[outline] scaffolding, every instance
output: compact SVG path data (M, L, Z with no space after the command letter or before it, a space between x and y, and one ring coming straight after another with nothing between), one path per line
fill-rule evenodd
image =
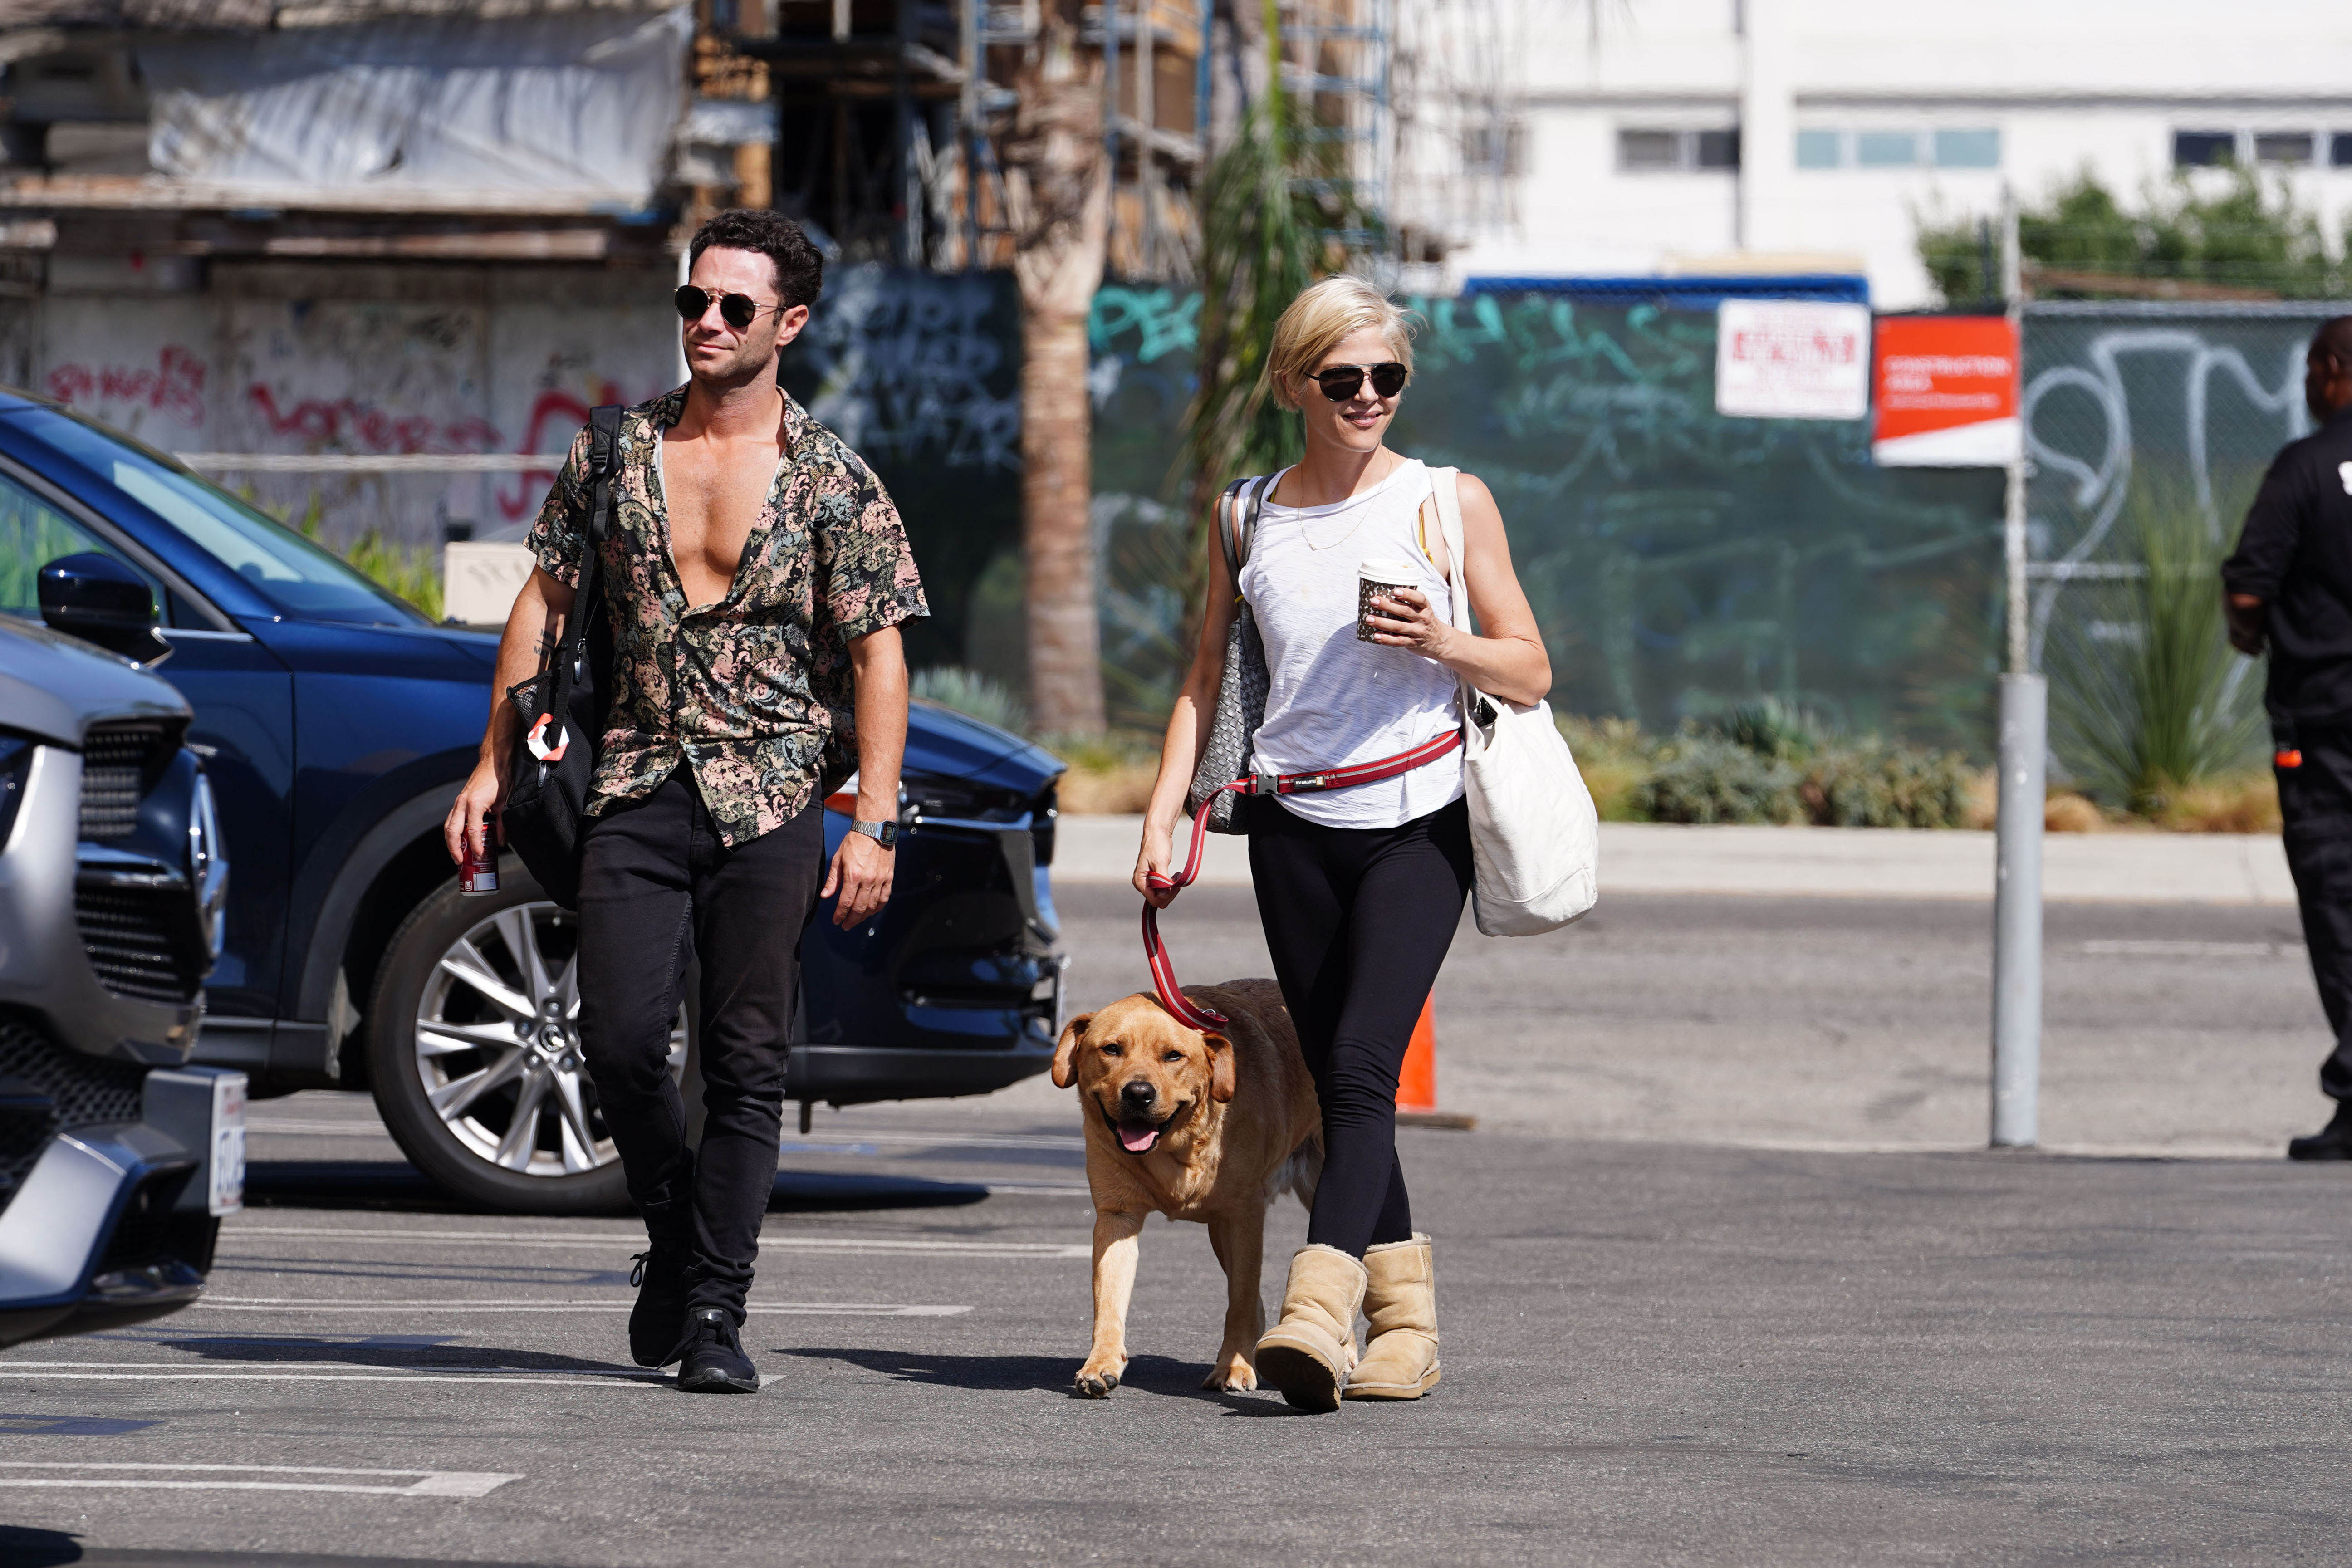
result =
M1329 239L1348 253L1406 269L1434 261L1475 233L1506 222L1522 142L1512 51L1524 44L1528 0L1089 0L1077 18L1078 67L1102 81L1101 136L1111 180L1108 274L1127 280L1191 281L1200 237L1194 199L1214 142L1272 68L1299 110L1304 134L1325 153L1299 187L1331 199ZM1004 149L1020 105L1014 86L1045 44L1048 0L706 0L696 58L698 89L733 98L761 92L773 103L773 153L737 152L738 199L762 199L811 225L844 261L881 261L940 271L1009 267L1015 243Z

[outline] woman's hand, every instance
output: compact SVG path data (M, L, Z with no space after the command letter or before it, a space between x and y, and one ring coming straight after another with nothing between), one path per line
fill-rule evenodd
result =
M1371 640L1381 645L1402 647L1443 663L1454 647L1457 629L1433 616L1426 595L1414 587L1400 587L1394 595L1373 597L1369 605L1368 622L1374 634Z
M1133 887L1155 908L1165 909L1172 902L1178 890L1173 888L1153 888L1150 879L1154 873L1163 878L1171 875L1172 849L1172 833L1166 827L1155 827L1147 821L1132 880Z

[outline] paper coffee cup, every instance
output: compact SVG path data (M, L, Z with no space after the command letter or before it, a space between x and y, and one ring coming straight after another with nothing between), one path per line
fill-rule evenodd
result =
M1358 640L1372 640L1374 633L1370 622L1372 600L1376 597L1392 597L1398 589L1417 585L1420 574L1411 562L1393 558L1370 558L1360 563Z

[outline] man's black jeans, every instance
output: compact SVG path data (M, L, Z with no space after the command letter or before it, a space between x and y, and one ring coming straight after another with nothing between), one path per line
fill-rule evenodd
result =
M2277 768L2285 852L2295 885L2310 963L2336 1044L2319 1070L2322 1092L2339 1100L2352 1100L2352 730L2298 730L2293 740L2301 755L2300 766Z
M583 854L578 972L583 1052L635 1203L646 1208L670 1202L689 1170L685 1107L666 1063L689 958L700 960L699 1068L705 1086L706 1126L691 1169L695 1258L689 1268L688 1309L722 1306L741 1323L761 1225L777 1170L788 1036L798 977L797 946L816 899L823 866L822 805L814 801L784 826L730 849L724 846L683 763L647 798L615 805L588 827Z

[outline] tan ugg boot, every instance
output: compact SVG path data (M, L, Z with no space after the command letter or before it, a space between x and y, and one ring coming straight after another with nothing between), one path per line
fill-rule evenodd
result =
M1340 1389L1356 1360L1354 1321L1366 1292L1366 1267L1351 1256L1328 1246L1313 1243L1294 1254L1278 1322L1258 1342L1255 1360L1259 1379L1278 1388L1291 1406L1327 1413L1338 1409Z
M1369 1328L1363 1356L1346 1381L1342 1396L1351 1399L1417 1400L1438 1383L1440 1376L1433 1292L1433 1264L1431 1237L1416 1232L1409 1241L1370 1247L1363 1260L1368 1281L1363 1302Z

